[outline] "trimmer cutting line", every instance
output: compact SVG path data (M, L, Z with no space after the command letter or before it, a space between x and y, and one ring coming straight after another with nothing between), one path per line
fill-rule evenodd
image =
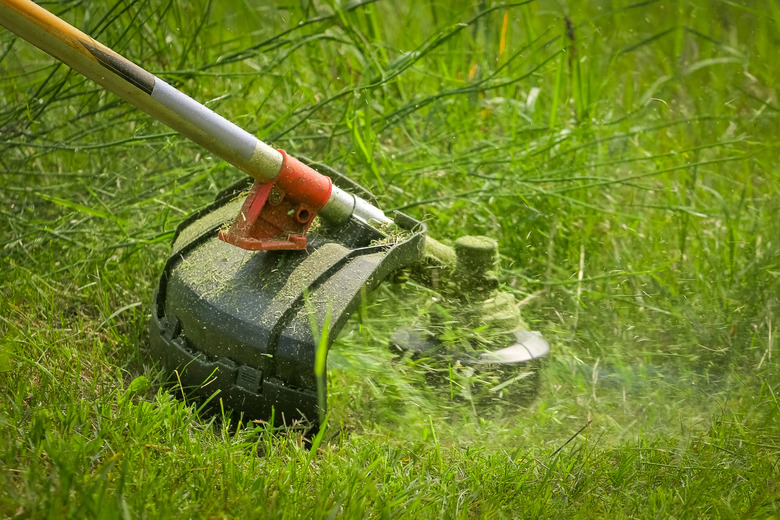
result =
M0 0L0 24L248 174L255 183L241 182L220 194L215 201L180 224L154 299L150 329L152 352L165 368L204 399L220 398L225 408L244 413L246 418L289 423L304 419L316 426L325 410L325 358L327 350L364 294L392 273L409 267L415 277L439 290L445 299L470 309L462 314L465 327L492 327L490 338L499 337L510 346L496 350L476 348L463 352L447 351L447 344L407 326L394 336L396 346L416 356L427 356L449 365L449 371L498 370L504 379L488 389L491 396L506 392L529 362L545 355L549 347L539 335L525 330L513 295L498 291L496 241L482 237L461 237L452 249L427 236L424 224L398 212L390 218L371 202L334 184L333 180L283 151L273 148L29 0ZM349 185L343 176L326 168L338 184ZM322 225L310 227L318 215ZM435 319L427 328L436 331Z

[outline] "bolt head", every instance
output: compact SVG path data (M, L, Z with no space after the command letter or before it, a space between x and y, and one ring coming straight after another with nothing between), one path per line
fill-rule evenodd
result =
M474 275L481 275L494 269L498 258L498 246L497 241L489 237L481 236L463 236L456 240L454 246L457 258L457 270L470 273Z
M269 194L268 199L270 203L275 205L280 203L282 201L283 197L283 196L282 192L281 192L276 189L272 189Z

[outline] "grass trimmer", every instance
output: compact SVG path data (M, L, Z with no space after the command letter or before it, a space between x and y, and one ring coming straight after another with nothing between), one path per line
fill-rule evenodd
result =
M248 418L290 423L305 419L316 425L325 410L325 367L327 350L365 294L390 275L405 270L416 282L439 291L442 312L430 312L427 324L412 323L399 327L391 343L408 356L433 360L447 367L447 372L500 374L492 379L487 394L494 397L509 390L530 363L546 354L549 346L538 334L525 330L514 295L498 290L496 241L485 237L460 237L452 249L430 238L423 223L398 212L389 217L375 205L370 193L329 168L302 161L268 145L29 0L0 0L0 24L248 174L250 178L223 191L212 204L180 223L155 295L149 329L152 354L181 385ZM436 335L446 328L452 336L453 314L466 331L477 329L490 345L466 341L466 348L453 348L454 343Z

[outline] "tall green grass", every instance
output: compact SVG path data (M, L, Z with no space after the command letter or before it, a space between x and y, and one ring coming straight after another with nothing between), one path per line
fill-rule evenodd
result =
M368 300L329 355L329 423L311 451L296 432L274 432L260 423L241 428L199 415L198 406L167 390L146 354L151 296L177 222L243 175L3 30L0 34L0 246L0 440L0 512L7 517L158 517L515 516L770 517L778 514L778 275L780 268L778 169L778 74L773 52L780 43L780 11L774 2L661 2L619 3L371 2L230 3L141 0L107 4L76 1L46 4L56 13L275 146L325 162L369 187L385 209L399 208L426 222L433 236L446 241L468 233L494 236L501 243L503 288L526 302L524 319L553 344L532 403L477 408L448 390L428 387L418 365L391 357L385 345L392 330L423 312L405 305L407 288L388 283Z

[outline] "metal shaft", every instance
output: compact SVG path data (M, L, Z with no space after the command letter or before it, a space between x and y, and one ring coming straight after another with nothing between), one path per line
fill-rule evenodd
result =
M179 91L29 0L3 0L0 4L0 24L125 100L262 182L271 180L278 174L282 161L281 154L255 137Z
M240 169L260 182L273 181L279 174L283 161L283 155L257 138L155 76L29 0L0 0L0 24L176 131ZM389 221L381 211L366 201L333 186L328 201L321 210L320 215L335 221L340 221L354 215L365 220Z

